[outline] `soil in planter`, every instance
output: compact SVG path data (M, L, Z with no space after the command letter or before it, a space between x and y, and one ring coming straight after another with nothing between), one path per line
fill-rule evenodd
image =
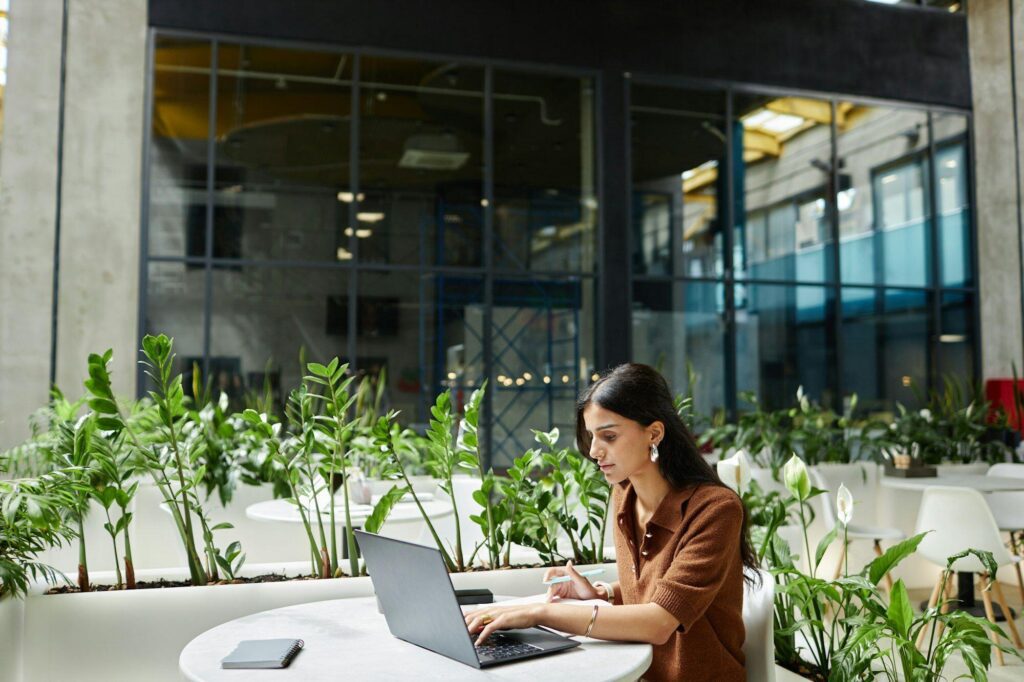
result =
M247 578L237 578L233 580L219 580L206 583L210 586L233 584L266 583L293 581L319 580L308 575L298 576L286 576L279 574L268 574ZM138 581L135 589L153 589L191 587L192 583L188 580L177 581L161 579L157 581ZM63 594L80 593L81 591L77 585L63 585L50 588L45 594ZM120 591L116 586L107 584L91 585L89 590L95 592Z

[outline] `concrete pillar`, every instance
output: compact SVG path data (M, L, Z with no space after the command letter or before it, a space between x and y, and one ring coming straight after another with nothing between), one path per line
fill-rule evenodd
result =
M1024 2L1020 0L972 0L967 4L969 44L972 79L975 139L975 170L979 291L982 374L984 378L1010 375L1012 361L1024 371L1024 347L1022 343L1021 223L1020 216L1022 149L1014 124L1016 115L1018 131L1024 132L1024 52ZM1011 14L1014 40L1011 45ZM1016 67L1016 84L1014 78L1013 63Z
M88 353L113 348L115 390L121 395L134 395L138 299L141 175L146 69L147 0L76 0L70 3L66 52L65 106L57 324L56 383L72 399L82 394ZM0 450L11 446L28 436L28 416L47 402L51 360L52 303L58 169L62 0L33 0L12 3L3 146L0 152L0 254L5 260L0 274Z
M11 3L7 82L4 95L4 132L0 158L0 270L0 450L23 440L28 434L28 416L47 401L50 366L52 289L57 175L57 154L61 40L62 0L35 0Z
M81 393L88 353L114 348L112 369L116 393L134 396L139 272L140 210L146 69L147 0L77 0L71 3L69 14L60 271L58 307L56 383L74 397Z

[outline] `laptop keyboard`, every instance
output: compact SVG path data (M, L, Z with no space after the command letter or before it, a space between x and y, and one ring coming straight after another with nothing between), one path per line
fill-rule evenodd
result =
M495 660L501 660L541 650L540 648L500 634L501 633L495 633L489 636L486 644L476 646L476 650L479 656L485 656Z

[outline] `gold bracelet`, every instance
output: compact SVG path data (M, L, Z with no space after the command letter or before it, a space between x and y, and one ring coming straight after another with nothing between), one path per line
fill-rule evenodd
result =
M589 637L592 630L594 626L598 612L599 607L598 605L594 605L591 619L588 626L586 630L583 634L584 637Z

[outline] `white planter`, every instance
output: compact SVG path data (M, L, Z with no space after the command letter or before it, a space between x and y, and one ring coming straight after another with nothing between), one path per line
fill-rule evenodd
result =
M9 680L14 681L22 679L22 656L24 625L24 601L20 599L4 598L0 603L0 680Z
M0 657L0 679L16 682L71 679L81 682L119 680L180 680L177 664L181 649L197 635L221 623L250 614L289 605L331 599L368 596L374 594L369 577L287 582L57 595L34 594L24 601L24 627L8 632L8 620L17 620L17 607L5 612L6 603L0 603L0 632L4 646L16 653ZM526 596L543 592L543 567L453 574L451 579L456 588L486 587L497 595ZM8 659L18 659L14 644L22 631L21 656L24 665L20 676L9 675ZM616 565L606 564L602 580L617 580Z
M985 462L973 462L971 463L944 463L937 466L938 476L963 475L982 475L986 474L991 465Z

